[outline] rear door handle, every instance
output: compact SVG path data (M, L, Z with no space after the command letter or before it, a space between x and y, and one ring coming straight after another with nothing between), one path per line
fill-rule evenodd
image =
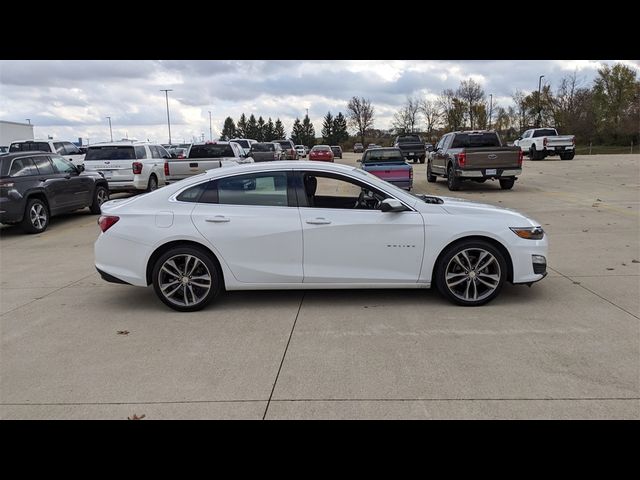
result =
M219 215L212 218L206 218L205 220L206 222L217 223L221 223L230 222L230 219L221 215Z
M318 218L311 220L307 220L306 223L309 224L318 225L331 224L331 221L324 218Z

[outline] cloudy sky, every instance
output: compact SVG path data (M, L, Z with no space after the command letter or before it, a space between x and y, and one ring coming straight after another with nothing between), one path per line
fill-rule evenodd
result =
M436 97L444 88L457 88L462 79L473 78L483 86L487 95L493 93L494 105L509 106L511 95L516 88L527 92L537 89L539 74L555 89L562 77L576 70L586 86L590 84L602 65L616 63L610 60L498 61L297 61L291 60L225 61L124 61L102 60L98 61L0 61L0 120L25 122L28 117L35 126L35 135L75 141L79 137L91 143L110 140L107 116L111 116L114 140L125 136L165 143L168 139L165 94L159 89L173 89L168 95L173 142L189 141L193 136L209 138L209 110L212 114L213 135L217 138L227 115L237 120L241 113L274 118L281 117L289 134L296 117L303 117L307 110L319 136L325 112L345 112L346 103L353 96L363 96L371 100L375 108L375 128L389 128L394 114L408 96ZM640 77L640 61L621 61L637 71Z

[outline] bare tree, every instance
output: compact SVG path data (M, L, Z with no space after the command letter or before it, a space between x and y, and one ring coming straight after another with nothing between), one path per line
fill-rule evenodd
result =
M457 95L464 103L466 107L470 125L470 128L473 129L478 119L478 114L483 110L479 107L485 104L485 94L480 84L471 79L462 81L457 91ZM486 107L483 109L486 111ZM482 114L486 116L486 113Z
M443 118L446 123L445 127L450 131L460 130L464 124L464 106L454 90L450 89L444 89L437 101L438 106L441 108Z
M394 116L393 125L398 132L399 133L414 133L415 130L419 121L420 107L420 101L411 97L408 97L405 103L401 108Z
M519 127L519 133L522 133L529 124L527 112L527 106L526 97L525 93L520 90L516 90L512 96L512 98L515 104L518 117Z
M442 110L437 102L431 100L423 99L420 103L420 108L426 123L426 131L427 135L431 140L434 129L439 125L442 116Z
M363 145L365 141L365 131L373 126L374 114L374 109L370 101L362 97L354 97L347 103L347 115L349 124L356 129Z

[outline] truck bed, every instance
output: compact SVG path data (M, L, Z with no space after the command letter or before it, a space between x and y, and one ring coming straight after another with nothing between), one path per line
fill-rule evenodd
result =
M229 166L233 166L238 165L238 162L228 159L198 158L196 159L173 159L165 162L165 174L167 183L172 183L204 172L207 170Z

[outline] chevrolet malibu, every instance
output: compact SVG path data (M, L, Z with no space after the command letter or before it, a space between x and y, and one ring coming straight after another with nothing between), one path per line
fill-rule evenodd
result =
M143 287L151 285L162 302L177 311L195 311L204 307L226 290L371 288L437 288L445 297L462 306L483 305L497 296L505 282L530 285L546 276L547 238L539 223L517 212L488 205L451 198L411 194L360 169L331 163L303 161L251 164L211 170L141 196L102 203L102 214L98 221L101 233L95 245L95 265L103 280Z

